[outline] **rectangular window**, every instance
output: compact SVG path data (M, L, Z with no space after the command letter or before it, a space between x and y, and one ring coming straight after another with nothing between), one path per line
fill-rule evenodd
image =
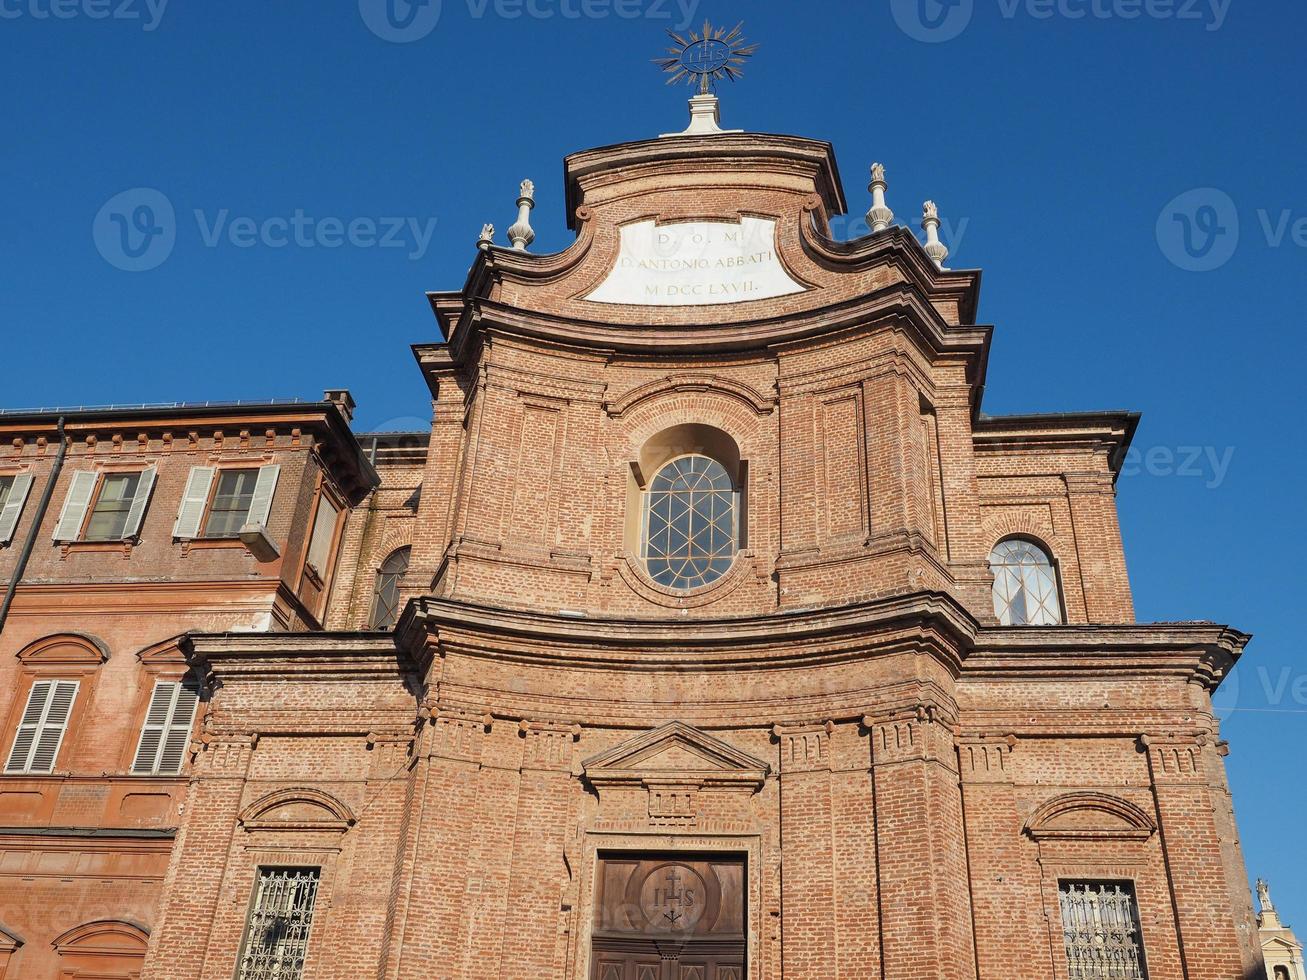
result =
M141 477L141 473L109 473L101 479L94 505L82 537L86 541L110 541L122 539Z
M300 980L303 975L320 873L318 868L265 868L260 867L249 914L237 980Z
M339 510L325 494L320 496L307 556L307 563L324 582L327 577Z
M1063 881L1059 883L1060 902L1070 980L1147 980L1138 908L1132 884L1128 882Z
M7 502L16 478L15 476L9 475L7 476L0 476L0 511L4 508Z
M246 523L253 502L259 469L227 469L217 473L216 486L209 508L203 535L209 538L229 538L237 536L241 527Z
M135 775L175 775L180 773L189 741L198 699L198 692L191 687L179 682L159 681L155 685L131 770Z
M5 769L7 774L52 773L79 686L75 680L36 681L31 689Z

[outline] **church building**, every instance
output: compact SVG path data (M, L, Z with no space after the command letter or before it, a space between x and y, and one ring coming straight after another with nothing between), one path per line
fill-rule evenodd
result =
M872 166L866 236L837 241L830 222L850 209L829 142L721 129L715 96L699 94L687 132L580 152L565 159L566 212L576 240L556 255L531 252L534 186L524 183L505 245L486 227L462 287L428 294L435 324L413 349L433 418L425 433L355 433L349 392L329 390L322 401L0 413L0 750L0 977L114 980L783 980L1263 980L1266 976L1211 697L1250 638L1212 622L1136 623L1115 502L1115 482L1139 417L1123 410L992 417L982 406L993 327L976 322L981 272L949 268L934 204L920 213L925 244L892 214L885 168Z

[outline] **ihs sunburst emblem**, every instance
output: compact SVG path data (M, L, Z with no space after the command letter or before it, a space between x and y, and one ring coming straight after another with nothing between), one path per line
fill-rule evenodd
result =
M733 81L742 77L744 62L757 51L759 45L746 43L742 35L742 22L729 32L724 28L715 29L706 21L701 33L690 33L688 38L669 30L669 34L676 46L667 48L668 57L654 58L655 63L671 74L667 84L674 84L684 79L691 84L698 84L701 96L709 94L714 83L723 78Z

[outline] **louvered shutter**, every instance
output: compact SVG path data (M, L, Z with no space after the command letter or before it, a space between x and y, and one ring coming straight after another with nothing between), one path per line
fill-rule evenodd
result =
M38 681L33 685L6 768L9 773L48 773L52 771L65 733L73 702L78 689L78 681Z
M132 768L133 774L146 775L156 774L174 775L180 772L188 743L199 695L194 689L177 682L158 682L154 688Z
M53 537L56 542L67 542L77 540L97 482L97 474L92 471L77 471L73 476L69 491L64 501Z
M8 543L12 538L33 482L32 476L28 474L16 475L11 486L3 508L0 512L0 545Z
M273 497L278 479L280 466L276 465L268 465L260 467L246 522L256 524L266 527L269 517Z
M173 531L173 537L180 539L193 539L199 537L201 525L215 473L215 467L196 466L191 468L183 497Z
M157 472L156 467L152 466L147 468L141 473L129 512L122 536L124 540L136 537L139 532L143 518L155 481Z

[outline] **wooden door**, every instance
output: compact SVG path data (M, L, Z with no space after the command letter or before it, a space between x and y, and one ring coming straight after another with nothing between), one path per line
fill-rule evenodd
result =
M745 980L745 865L743 857L670 855L600 855L592 937L591 980Z

